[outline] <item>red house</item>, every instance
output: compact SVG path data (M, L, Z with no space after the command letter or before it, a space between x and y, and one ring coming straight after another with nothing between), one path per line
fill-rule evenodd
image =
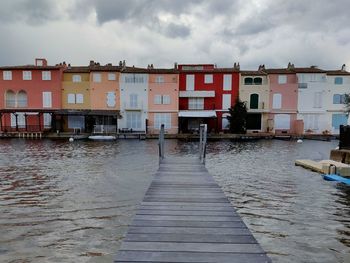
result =
M239 86L239 64L235 64L233 68L218 68L213 64L186 64L178 65L179 73L179 133L197 132L200 124L204 123L208 125L208 132L221 132L229 129L229 123L227 117L229 107L233 106L238 96Z
M54 112L61 108L61 94L62 72L66 63L54 66L47 66L47 59L35 59L35 65L15 66L8 66L0 67L0 131L5 132L41 132L47 129L51 129L55 125L54 118Z

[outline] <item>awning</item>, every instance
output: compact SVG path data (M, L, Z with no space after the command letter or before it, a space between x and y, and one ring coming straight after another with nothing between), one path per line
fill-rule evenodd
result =
M216 112L214 111L202 110L200 111L179 111L178 117L196 118L216 118Z

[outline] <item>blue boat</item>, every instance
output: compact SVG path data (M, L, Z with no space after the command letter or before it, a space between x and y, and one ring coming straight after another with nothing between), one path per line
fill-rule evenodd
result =
M326 174L328 175L323 175L324 180L330 181L334 181L346 184L346 185L350 185L350 179L348 178L343 177L336 174Z

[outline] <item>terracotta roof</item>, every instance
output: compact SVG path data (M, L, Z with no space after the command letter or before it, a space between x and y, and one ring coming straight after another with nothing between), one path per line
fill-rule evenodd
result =
M179 72L182 73L205 73L209 74L216 73L239 73L240 71L236 69L232 68L214 68L212 69L200 69L182 70L180 68Z
M241 75L246 76L250 76L254 75L263 76L267 75L267 72L263 71L257 71L251 70L253 71L240 71Z
M142 73L146 74L148 73L148 69L144 68L132 67L128 67L128 66L126 67L121 69L121 72L124 73Z
M295 68L292 70L296 73L323 73L327 72L323 70L316 67L306 67L302 68Z
M71 66L69 67L64 70L64 73L89 73L90 71L90 67L88 66Z
M90 66L90 71L113 71L113 72L117 71L121 71L121 67L120 66L106 65L103 66L99 65L93 65L95 66Z
M179 72L179 70L172 68L168 69L164 68L150 68L149 70L148 68L148 73L151 74L178 74Z
M294 69L282 68L272 68L270 69L266 69L266 72L269 74L294 74L296 73L292 70Z
M327 75L350 75L350 72L343 70L326 70Z
M63 68L62 66L44 66L26 65L22 65L20 66L4 66L0 67L0 70L57 70Z

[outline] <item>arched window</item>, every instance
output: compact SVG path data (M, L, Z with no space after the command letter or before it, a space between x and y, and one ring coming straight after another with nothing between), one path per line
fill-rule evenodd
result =
M15 107L16 105L16 98L15 93L11 90L7 90L5 95L6 103L6 107Z
M253 79L254 78L248 77L244 79L244 84L247 85L252 85L253 83Z
M262 78L261 77L258 77L254 78L254 85L262 85Z
M250 97L250 109L258 109L259 101L259 95L257 94L251 94Z
M27 99L27 95L26 91L22 90L17 93L17 107L27 107L28 104Z

